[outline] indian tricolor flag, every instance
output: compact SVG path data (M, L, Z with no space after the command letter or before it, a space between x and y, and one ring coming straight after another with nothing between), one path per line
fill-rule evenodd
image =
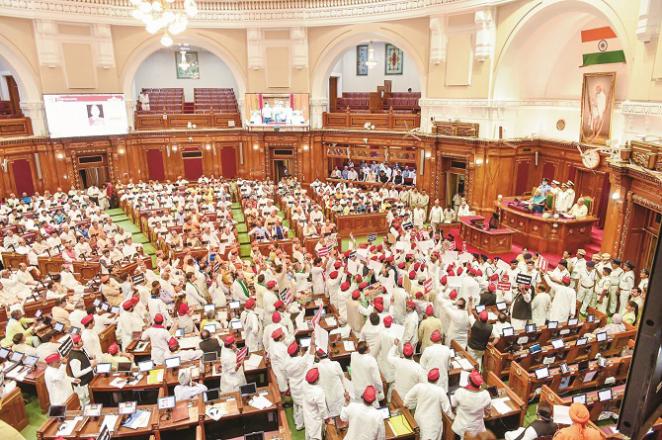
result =
M625 55L620 44L617 36L611 27L607 26L605 27L596 28L581 31L583 62L582 66L613 63L625 62Z

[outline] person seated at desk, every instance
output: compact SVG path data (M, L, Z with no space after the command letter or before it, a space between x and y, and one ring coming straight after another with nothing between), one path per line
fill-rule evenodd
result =
M192 382L191 368L184 368L179 371L178 379L179 383L174 389L175 400L178 402L184 400L191 400L208 390L207 387L203 384Z
M637 324L638 311L639 307L635 301L629 301L626 306L625 311L623 315L623 322L633 326Z
M531 423L527 428L521 427L516 430L506 432L504 436L505 440L534 440L540 437L549 437L554 435L558 429L558 425L552 421L552 408L547 404L542 403L538 405L537 414L537 419Z
M540 213L544 212L546 199L541 190L538 188L528 202L529 208L532 212L536 213Z
M134 360L133 354L121 352L118 344L114 342L107 348L106 353L102 353L99 359L99 363L110 363L113 369L117 369L118 363L129 363L133 364Z
M578 219L586 217L588 214L588 207L587 207L584 199L581 198L573 205L568 214L570 217Z
M219 342L216 337L212 337L211 333L207 330L203 329L200 334L201 340L199 346L203 353L207 353L214 352L220 357L221 347Z
M26 343L25 337L23 333L16 333L13 338L13 344L11 348L13 352L18 352L22 353L26 355L35 356L36 354L36 350L33 346Z
M197 349L189 350L180 350L179 343L175 337L171 337L168 341L168 345L169 353L165 354L166 358L175 357L180 357L181 363L184 363L200 359L203 354L202 350Z
M499 215L497 212L493 212L491 217L488 223L488 229L492 230L497 229L500 227L500 220Z

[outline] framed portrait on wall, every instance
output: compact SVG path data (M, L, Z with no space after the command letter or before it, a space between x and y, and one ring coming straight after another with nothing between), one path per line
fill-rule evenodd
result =
M368 59L368 45L362 44L364 45L356 45L356 76L367 76L369 69L366 63Z
M176 69L177 79L199 79L200 75L198 57L198 53L194 51L180 50L175 52Z
M402 50L391 44L387 43L385 45L385 75L403 75L403 54Z
M580 142L593 145L605 145L610 136L613 109L615 97L615 86L616 72L606 72L604 73L586 73L583 77L583 83L581 105L581 115Z

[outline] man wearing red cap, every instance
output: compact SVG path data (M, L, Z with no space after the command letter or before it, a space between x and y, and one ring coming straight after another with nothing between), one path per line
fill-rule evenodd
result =
M262 332L262 324L255 309L256 300L252 297L248 299L244 305L244 309L240 315L240 319L245 337L245 344L248 348L249 352L256 352L262 348L262 342L261 338Z
M272 341L269 344L269 348L268 353L272 369L277 379L279 390L284 394L288 389L287 376L285 370L285 364L289 356L287 352L287 346L284 340L285 338L285 334L282 328L279 327L272 331L271 336Z
M368 344L364 341L360 341L356 347L356 351L351 353L350 362L351 376L352 386L354 391L365 389L366 386L371 385L379 392L379 400L384 399L383 386L379 369L375 358L370 355Z
M449 323L445 342L449 347L454 338L462 347L466 347L469 328L470 328L470 320L469 318L470 312L467 308L465 298L458 298L455 290L453 290L449 296L450 301L443 301L444 312L448 319Z
M531 302L531 322L535 324L538 327L545 325L549 316L550 309L552 300L550 294L541 288L536 290Z
M441 378L435 383L447 391L448 389L448 368L450 364L450 348L442 344L442 334L440 330L434 330L430 336L431 345L428 345L422 352L419 363L427 373L428 372L433 369L438 369Z
M468 301L469 298L474 298L476 305L480 299L480 293L481 289L479 283L476 269L470 267L467 273L468 276L461 277L461 282L459 292L459 297L464 299Z
M265 327L271 323L271 319L272 315L276 310L275 304L280 300L275 290L277 287L277 282L274 280L269 280L266 285L266 289L263 290L262 297L262 305L263 309L262 320Z
M319 360L317 366L320 375L319 384L323 389L327 406L329 417L335 417L339 415L345 400L345 396L351 392L351 385L349 381L345 376L339 362L330 360L327 353L319 348L316 353Z
M478 320L475 320L474 316L470 314L470 318L473 322L470 331L467 346L467 350L478 363L479 367L482 367L482 358L493 331L493 325L487 321L489 317L487 310L483 310L478 315ZM471 301L469 305L473 305Z
M383 327L381 326L380 317L375 311L369 315L367 322L366 321L359 334L359 340L366 341L369 347L370 354L374 357L377 358L379 354L380 342L380 337Z
M322 263L322 259L316 256L313 262L313 266L310 270L312 289L312 293L315 295L325 294L325 271Z
M351 299L346 302L347 314L347 323L353 331L357 334L360 332L370 311L369 307L364 307L361 301L361 292L357 289L351 293Z
M72 385L76 380L67 375L66 369L66 365L62 363L62 359L57 352L46 357L47 368L45 369L44 376L45 383L49 394L49 401L51 406L64 406L71 395L73 394Z
M339 266L337 269L334 265L334 270L330 271L326 277L325 281L326 285L326 289L328 293L330 302L334 307L338 308L339 293L341 278L339 271L338 272ZM341 265L338 260L335 265Z
M103 353L101 357L98 359L99 363L110 363L115 370L117 367L118 363L133 363L134 358L132 354L128 353L121 352L120 347L116 342L114 342L108 346L106 353Z
M434 307L429 303L424 310L425 311L423 319L419 325L418 334L418 340L421 341L421 352L425 351L425 348L432 344L430 337L434 331L441 331L442 325L440 319L435 316L434 311Z
M408 293L402 286L400 283L392 289L392 311L393 315L394 323L401 325L404 323L405 318L407 314L407 308L406 306L408 298Z
M395 370L392 364L388 360L388 354L394 342L395 338L392 328L393 323L393 319L389 314L382 319L384 329L380 334L380 344L379 353L377 357L377 362L381 373L386 381L389 385L389 389L395 378Z
M166 358L175 357L180 357L181 362L184 363L200 359L203 354L202 350L196 349L192 349L180 350L179 341L175 337L171 337L168 341L168 347L169 351L165 356Z
M275 310L270 318L270 324L265 325L262 334L262 343L264 348L268 353L270 350L270 345L272 341L272 333L277 329L281 328L285 335L283 339L286 343L290 343L291 335L288 328L285 327L282 322L283 320L283 314Z
M135 299L131 298L123 302L121 311L117 322L116 335L123 349L126 349L131 342L143 331L143 320L135 310ZM162 300L156 299L159 303L163 304Z
M169 353L168 345L168 341L171 335L164 326L164 318L161 314L157 314L154 319L154 324L143 331L140 337L141 340L149 340L151 348L151 358L155 364L159 365L163 364L166 354Z
M83 327L81 332L81 336L84 348L90 357L98 359L100 358L103 352L101 348L100 339L98 335L94 330L94 315L90 314L81 319L81 323Z
M305 440L322 440L324 424L325 420L329 418L328 410L327 409L323 390L319 385L319 372L318 368L310 368L305 375L305 381L302 385L303 399L302 404L303 419L305 430Z
M410 408L416 407L414 417L420 428L420 440L441 440L443 431L443 427L442 412L452 417L452 409L447 394L446 389L437 385L441 377L440 372L436 367L427 372L427 381L422 381L413 386L403 398L403 403L405 407Z
M293 417L296 429L300 430L304 428L303 408L303 402L305 398L304 389L305 376L314 363L314 355L312 354L315 350L314 337L304 353L300 355L298 342L293 341L288 345L287 350L289 357L285 362L284 370L288 381L290 393L293 403Z
M551 279L548 274L544 274L543 278L550 287L553 299L550 307L549 318L550 321L567 322L569 318L575 317L576 312L577 292L570 286L571 282L571 278L568 276L564 276L561 283L557 283L552 280Z
M385 430L383 418L381 414L376 408L378 401L379 393L378 389L371 385L364 387L360 396L361 402L350 402L349 395L346 400L347 405L342 408L340 415L341 420L348 423L347 433L344 438L351 439L385 439Z
M394 388L402 399L414 385L424 380L425 372L420 364L414 360L415 345L405 342L402 346L401 352L403 357L400 357L399 353L400 341L396 339L388 354L388 360L393 366L396 373L395 375Z
M413 300L409 299L406 303L406 307L407 313L404 320L403 327L404 325L404 330L402 338L402 342L404 343L408 342L412 344L412 346L416 347L418 340L418 331L419 319L418 314L416 311L416 306Z
M227 335L224 339L220 357L221 363L221 374L220 387L221 393L228 393L238 391L240 386L246 384L243 365L237 365L237 357L236 352L235 337L231 335Z
M474 370L469 376L468 383L464 388L458 388L451 397L451 403L452 407L456 408L456 415L452 425L453 432L461 438L464 438L465 433L475 435L485 431L484 418L485 409L491 405L491 398L489 392L481 388L483 381L482 377L478 371Z
M67 372L69 376L80 381L74 385L74 391L78 396L81 406L82 407L90 402L89 391L88 386L94 377L94 373L93 369L97 363L96 359L91 359L83 348L83 343L80 334L75 334L71 336L73 347L68 356L69 361L67 365Z

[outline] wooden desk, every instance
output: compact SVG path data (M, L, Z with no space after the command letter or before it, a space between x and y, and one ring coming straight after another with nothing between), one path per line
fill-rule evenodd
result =
M333 219L337 227L338 235L342 238L348 238L352 233L355 237L373 234L386 234L388 231L388 225L386 219L386 213L369 213L365 214L345 215L335 215Z
M18 386L6 396L2 398L0 409L0 419L7 423L18 431L20 431L28 425L28 420L25 408L25 404L19 387Z
M598 218L591 216L580 219L550 218L543 218L542 214L533 213L508 205L514 202L514 198L504 198L498 206L501 210L501 221L503 225L515 230L513 241L523 247L540 252L559 254L566 250L572 254L578 249L591 242L591 228Z
M504 253L510 253L512 246L512 238L516 231L506 227L502 227L498 229L486 229L480 228L472 223L473 220L483 220L484 225L484 218L480 216L466 216L460 218L460 237L470 245L487 254Z
M3 264L5 268L14 270L18 269L21 263L28 265L28 259L27 255L11 252L3 252L1 255Z

